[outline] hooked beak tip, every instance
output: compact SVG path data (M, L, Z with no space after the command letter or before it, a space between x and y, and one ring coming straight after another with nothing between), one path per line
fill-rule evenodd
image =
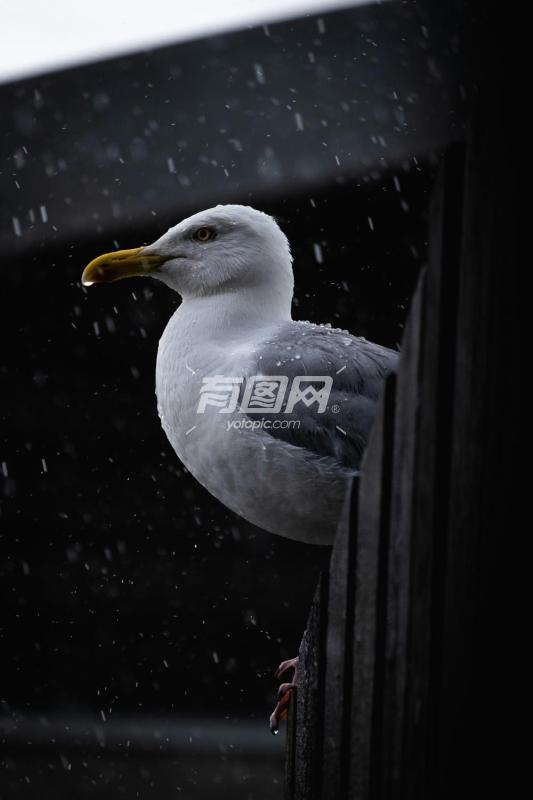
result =
M140 247L129 250L120 250L99 256L91 261L85 268L81 277L82 285L87 287L97 283L111 283L125 278L150 274L162 263L166 260L163 256L155 254L143 254L144 248Z

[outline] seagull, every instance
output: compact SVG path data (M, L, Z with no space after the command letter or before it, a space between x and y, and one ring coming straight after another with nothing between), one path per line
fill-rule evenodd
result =
M112 282L137 275L157 278L179 294L182 301L168 323L159 342L155 378L158 413L168 440L187 470L213 495L235 513L264 530L306 543L331 544L340 528L347 523L347 511L352 482L359 474L361 461L384 380L396 368L397 352L336 328L291 319L294 284L291 251L286 237L273 217L246 205L219 205L182 220L150 245L107 253L92 260L83 271L82 285ZM275 712L274 727L287 705Z

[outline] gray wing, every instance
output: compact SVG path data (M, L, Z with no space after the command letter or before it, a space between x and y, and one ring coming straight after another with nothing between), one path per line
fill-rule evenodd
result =
M259 413L247 414L250 419L268 421L262 430L269 435L319 455L334 457L343 467L358 470L375 413L376 404L387 374L395 370L398 357L396 352L340 330L304 322L290 322L280 327L273 337L260 343L255 350L253 362L250 366L250 374L269 376L288 376L288 391L279 413ZM304 402L298 402L290 413L286 411L288 395L294 376L330 376L332 380L331 390L324 413L318 413L316 404L307 407ZM323 382L311 383L317 389L323 388Z

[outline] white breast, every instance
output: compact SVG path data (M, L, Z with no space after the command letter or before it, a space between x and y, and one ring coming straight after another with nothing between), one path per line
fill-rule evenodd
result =
M249 521L267 530L293 539L327 545L334 539L348 487L347 478L332 459L321 457L271 437L266 432L228 428L228 422L243 415L220 413L218 408L207 406L204 413L197 412L203 378L219 375L239 376L238 364L246 360L247 350L254 350L250 339L206 341L199 333L197 319L189 318L180 309L169 322L159 344L156 373L156 391L161 422L169 441L180 459L197 480L225 505Z

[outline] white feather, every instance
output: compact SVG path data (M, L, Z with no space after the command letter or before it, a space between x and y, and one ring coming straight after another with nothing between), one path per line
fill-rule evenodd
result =
M160 417L168 439L187 469L222 503L251 522L267 530L293 539L320 544L331 543L337 530L351 480L359 465L342 459L342 437L351 434L330 416L316 422L327 427L326 450L314 447L313 420L307 415L304 434L289 441L262 430L228 428L228 421L243 418L238 408L228 415L209 405L202 414L197 411L203 379L217 375L242 377L263 373L264 364L284 364L280 372L292 378L313 357L327 373L338 376L350 423L366 436L369 423L368 417L384 375L394 366L395 353L346 334L306 323L309 345L302 339L302 324L290 320L293 285L292 260L287 239L272 218L246 206L218 206L181 222L144 251L162 254L169 258L155 275L181 294L183 301L169 322L159 344L156 373L156 390ZM202 244L194 240L193 232L204 225L216 232L214 240ZM301 358L295 362L285 356L295 336L300 339ZM341 439L329 453L327 448L333 426ZM358 398L363 398L366 406L357 406ZM359 408L364 421L358 423Z

